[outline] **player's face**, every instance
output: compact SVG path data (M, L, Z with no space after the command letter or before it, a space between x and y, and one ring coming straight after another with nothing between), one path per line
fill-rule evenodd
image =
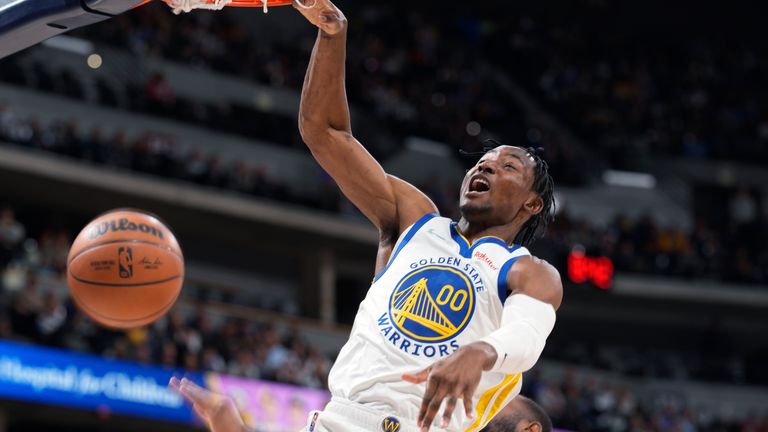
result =
M495 225L505 225L511 222L516 218L526 216L520 214L521 211L528 212L535 211L535 206L529 207L533 202L539 199L532 189L534 174L535 162L523 148L509 146L500 146L484 154L474 167L468 171L463 181L460 192L460 209L463 217L469 221ZM525 221L531 215L527 214Z

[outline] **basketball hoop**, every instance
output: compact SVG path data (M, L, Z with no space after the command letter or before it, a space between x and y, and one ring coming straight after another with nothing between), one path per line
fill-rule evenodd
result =
M292 4L292 0L203 0L162 0L172 8L174 13L178 14L182 12L189 12L195 9L220 10L227 6L236 7L261 7L264 13L268 13L268 8L274 6L286 6ZM153 0L146 0L143 4L148 3Z

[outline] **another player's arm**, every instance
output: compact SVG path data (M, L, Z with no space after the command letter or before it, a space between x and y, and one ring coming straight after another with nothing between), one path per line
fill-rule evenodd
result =
M544 343L554 324L554 314L561 304L563 293L562 282L558 271L548 263L535 257L522 257L511 269L507 276L507 287L513 287L505 304L501 328L482 340L462 347L450 356L415 374L405 374L404 379L415 383L428 382L417 422L423 430L428 430L442 403L447 400L442 417L442 427L447 426L459 398L463 399L465 411L469 417L473 416L470 401L480 381L483 371L496 370L507 374L525 372L533 366L542 352Z
M209 391L199 386L186 378L180 379L173 377L168 384L169 388L184 397L192 406L195 412L206 424L211 432L252 432L244 423L234 401L230 397Z
M299 120L299 128L303 139L320 165L337 183L345 195L382 232L382 239L396 239L402 231L426 213L437 212L436 207L423 193L408 183L386 173L380 165L352 134L350 116L345 87L345 67L347 22L342 12L328 0L295 0L294 5L306 18L320 29L311 57L302 92Z

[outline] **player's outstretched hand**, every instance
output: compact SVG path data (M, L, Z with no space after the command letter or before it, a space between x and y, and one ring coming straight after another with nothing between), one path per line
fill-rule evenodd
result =
M343 13L329 0L293 0L294 7L312 23L329 35L334 35L343 31L347 25L347 20Z
M235 403L231 398L207 390L199 386L186 378L180 379L173 377L169 383L169 388L177 392L192 404L194 410L206 423L212 432L247 432L248 430L242 420Z
M429 367L414 373L403 374L402 379L415 384L427 383L418 418L418 425L422 432L428 431L443 401L447 400L445 406L440 427L444 428L448 426L459 399L462 400L466 414L469 418L473 417L472 397L479 384L483 371L491 367L495 358L495 351L489 353L487 344L468 344L442 360L436 362Z

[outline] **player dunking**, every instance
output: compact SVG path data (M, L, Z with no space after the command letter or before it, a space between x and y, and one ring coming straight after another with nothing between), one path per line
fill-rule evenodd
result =
M345 68L347 21L341 11L328 0L296 0L295 7L319 30L302 91L299 125L302 137L319 164L331 175L348 199L378 228L380 236L375 279L357 314L350 338L342 349L328 379L332 399L324 411L310 416L307 432L385 431L406 432L418 430L479 431L521 390L521 373L534 366L554 325L555 313L562 300L562 285L558 272L549 264L530 255L526 247L549 221L553 204L553 185L545 162L535 154L519 147L499 146L485 153L466 175L461 186L459 201L462 217L457 223L439 216L431 200L411 184L388 174L353 136L345 90ZM464 409L456 409L460 399Z

